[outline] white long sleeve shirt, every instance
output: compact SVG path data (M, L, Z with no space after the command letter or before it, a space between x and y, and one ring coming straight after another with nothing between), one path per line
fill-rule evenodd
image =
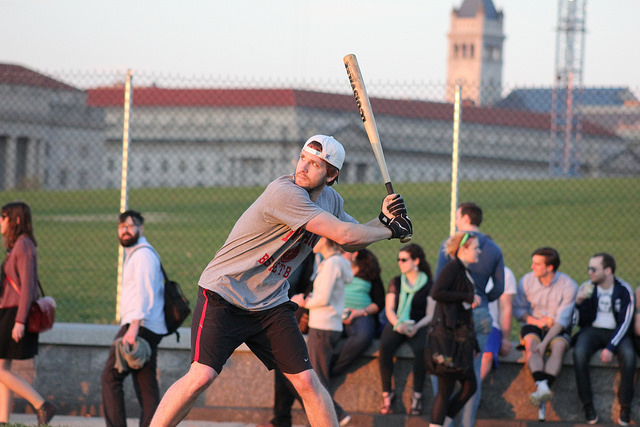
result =
M306 303L306 306L309 310L309 327L320 330L341 331L343 327L342 320L342 313L344 309L344 286L352 280L353 274L349 261L337 254L326 259L318 266L317 275L313 283L313 291Z
M123 269L121 303L121 325L130 323L134 320L140 320L142 326L161 336L167 333L166 324L164 318L164 278L160 266L160 260L158 254L142 235L135 246L124 249L125 255Z

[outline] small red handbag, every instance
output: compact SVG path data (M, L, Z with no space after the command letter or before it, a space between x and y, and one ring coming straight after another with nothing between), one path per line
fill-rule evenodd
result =
M40 333L51 329L55 321L56 302L52 297L46 296L39 280L38 281L39 290L42 296L32 303L27 320L27 332L32 333ZM12 280L7 276L9 282L15 291L19 294L21 294L20 290Z
M33 333L40 333L51 329L55 321L56 302L51 296L42 296L33 303L30 309L27 322L27 331Z

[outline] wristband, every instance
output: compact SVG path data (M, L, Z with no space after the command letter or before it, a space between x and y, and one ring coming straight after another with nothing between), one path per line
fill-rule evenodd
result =
M391 219L385 216L383 212L381 211L378 218L379 218L379 221L386 226L388 225Z

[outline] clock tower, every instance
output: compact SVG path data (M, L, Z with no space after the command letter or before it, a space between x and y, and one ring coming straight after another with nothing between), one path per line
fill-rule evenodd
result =
M446 102L454 102L456 84L462 84L462 99L477 105L491 105L501 98L502 84L503 49L504 34L503 29L503 11L497 11L492 0L464 0L460 8L452 10L450 20L450 30L448 36L448 48Z

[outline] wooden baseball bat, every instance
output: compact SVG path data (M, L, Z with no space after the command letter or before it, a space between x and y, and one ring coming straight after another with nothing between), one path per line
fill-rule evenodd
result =
M345 56L343 60L356 103L360 113L369 140L382 175L388 194L393 194L394 192L384 155L375 120L370 102L356 57L353 53Z
M352 54L344 56L343 60L356 103L360 113L366 132L382 175L388 194L393 194L394 192L384 155L377 127L369 99L356 56ZM409 235L408 237L401 239L403 243L412 240Z

